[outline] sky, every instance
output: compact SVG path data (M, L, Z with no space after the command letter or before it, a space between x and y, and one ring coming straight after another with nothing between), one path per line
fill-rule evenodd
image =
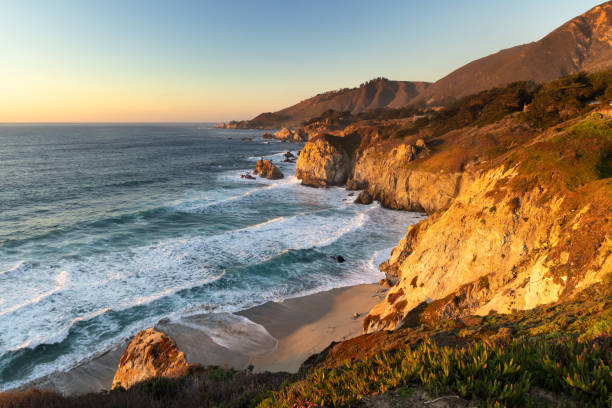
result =
M251 118L262 112L279 110L321 92L357 85L380 75L390 79L434 81L473 60L512 46L538 40L557 27L602 2L587 0L384 0L308 1L106 0L0 0L0 122L208 122Z

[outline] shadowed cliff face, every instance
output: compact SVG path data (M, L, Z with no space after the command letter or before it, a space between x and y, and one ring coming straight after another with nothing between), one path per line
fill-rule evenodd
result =
M437 173L410 167L409 153L411 145L401 145L389 152L379 151L374 148L369 148L360 154L352 170L352 176L347 185L352 189L366 189L374 199L378 200L387 208L399 209L431 213L448 205L457 192L463 175L459 172L447 173L443 172Z
M586 287L602 280L612 269L612 180L606 172L612 147L612 129L605 122L583 116L546 131L537 131L510 117L486 126L455 130L420 146L416 136L397 141L379 139L384 130L381 124L376 134L370 125L346 129L352 135L359 135L361 144L351 155L346 148L339 154L325 138L307 144L304 151L318 154L300 155L298 176L309 185L329 185L330 180L339 185L344 178L349 189L365 189L386 207L408 210L426 211L430 217L411 228L381 268L385 273L398 276L398 282L390 291L386 299L371 311L364 324L366 332L394 328L408 320L423 321L448 320L473 314L504 313L531 308L573 296Z

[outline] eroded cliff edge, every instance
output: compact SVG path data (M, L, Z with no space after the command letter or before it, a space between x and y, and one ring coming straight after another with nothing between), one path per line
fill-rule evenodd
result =
M428 212L429 218L411 227L381 269L389 274L397 274L398 281L384 301L373 308L363 324L366 332L408 326L477 314L506 313L571 298L585 288L600 281L612 271L612 183L609 172L612 132L608 123L586 114L544 131L527 125L515 114L482 126L469 126L438 135L422 133L395 138L403 124L397 122L353 125L334 136L317 137L307 144L298 161L298 176L308 185L321 186L346 184L349 189L365 189L385 207Z

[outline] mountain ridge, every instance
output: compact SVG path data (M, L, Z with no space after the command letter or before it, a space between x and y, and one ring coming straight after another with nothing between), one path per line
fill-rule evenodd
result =
M223 123L218 127L229 128L253 128L270 129L285 126L294 126L299 125L304 121L320 115L329 110L354 113L383 108L397 108L407 105L424 90L429 86L430 82L416 81L397 81L379 77L366 82L357 87L340 89L324 92L303 100L293 105L275 112L269 112L263 113L250 120Z
M253 119L219 125L230 128L275 128L283 126L295 126L328 110L345 111L356 113L383 108L398 108L409 105L445 105L464 96L520 81L530 81L544 83L579 71L596 72L612 67L612 0L592 8L584 13L566 22L539 40L505 49L466 64L433 83L409 81L392 81L385 78L377 78L354 88L325 92L278 111L263 113Z
M512 47L473 61L459 68L433 84L410 103L442 104L450 99L455 99L485 90L519 81L533 81L537 83L544 83L566 75L582 71L593 72L605 69L612 66L612 2L608 1L595 7L565 23L537 41Z

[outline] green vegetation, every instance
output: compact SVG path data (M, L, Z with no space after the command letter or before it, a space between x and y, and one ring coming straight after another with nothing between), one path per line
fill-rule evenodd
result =
M535 95L526 112L521 115L525 121L539 128L547 128L566 120L581 115L593 108L587 104L591 101L598 101L606 106L612 95L612 71L605 71L600 73L588 75L584 73L580 73L562 78L543 85Z
M497 88L481 92L477 94L465 97L442 110L432 117L428 124L434 136L440 135L452 130L470 126L480 126L498 121L509 114L523 110L524 106L530 102L538 88L533 82L517 82L502 88Z
M455 393L464 398L479 401L482 406L526 406L530 400L529 391L535 387L566 395L567 399L595 406L608 407L612 402L612 360L609 348L595 343L585 343L572 340L535 338L530 340L518 340L503 344L478 341L465 347L441 347L429 339L414 347L405 347L392 354L383 353L356 363L347 361L342 367L334 369L319 369L301 381L286 387L261 403L259 407L292 407L298 401L314 402L327 407L349 407L364 396L388 391L409 385L418 385L433 394Z
M588 117L560 131L553 136L535 144L529 149L524 149L511 155L507 161L511 163L520 163L522 172L526 177L532 175L537 176L539 181L550 185L557 186L561 185L570 190L574 190L588 183L612 176L612 127L603 119Z
M188 375L177 378L153 378L135 385L128 390L119 389L105 392L66 397L51 391L28 390L0 393L0 408L114 408L118 407L141 408L253 408L274 390L278 390L282 384L296 377L285 373L270 373L254 374L247 371L237 371L214 367L204 368L192 366Z
M538 85L532 82L518 82L464 97L446 106L441 111L433 111L424 106L412 105L395 109L378 109L355 114L330 110L303 123L307 125L316 122L325 121L330 125L346 125L360 121L379 121L410 118L416 115L421 117L413 123L406 126L397 125L381 130L381 138L403 138L424 131L429 139L438 137L450 131L470 126L482 126L493 123L511 114L517 114L524 123L539 129L545 129L593 110L593 101L603 106L608 106L608 102L612 100L612 69L594 74L581 73L561 78L543 85ZM508 145L496 143L489 156L506 151L511 141L507 141Z
M567 120L581 115L593 109L591 102L597 102L604 106L608 106L608 101L612 100L612 70L589 75L581 73L561 78L543 85L537 85L531 82L519 82L465 97L453 103L438 113L431 116L427 124L423 123L422 127L428 126L433 136L441 135L449 131L469 126L481 126L495 122L510 114L518 112L521 119L529 125L542 129L546 129Z

